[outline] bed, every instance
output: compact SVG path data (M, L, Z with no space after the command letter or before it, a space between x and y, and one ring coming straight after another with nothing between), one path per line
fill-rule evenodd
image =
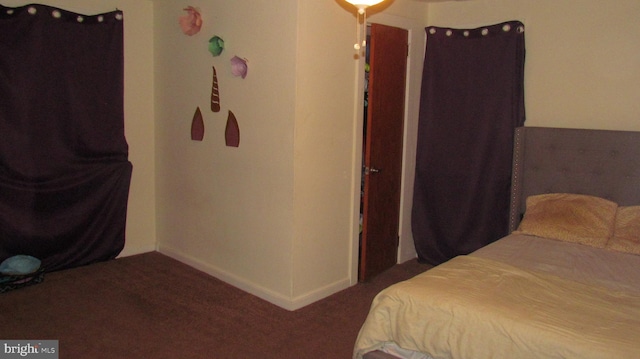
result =
M395 358L475 358L636 358L640 356L640 222L640 132L532 127L516 128L514 151L512 195L510 206L509 235L468 255L458 256L407 281L393 285L377 295L355 343L354 359Z

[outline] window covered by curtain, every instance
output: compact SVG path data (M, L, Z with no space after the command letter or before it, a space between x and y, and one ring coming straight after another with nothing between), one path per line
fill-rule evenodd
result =
M517 20L473 29L454 29L438 27L428 27L422 86L415 182L412 215L412 229L419 260L434 264L439 264L457 255L469 253L506 235L508 230L508 221L513 139L515 128L524 124L525 116L523 91L525 50L524 37L524 25Z
M92 15L85 15L43 5L29 5L15 8L0 6L0 142L0 260L13 255L26 254L39 258L47 271L71 267L114 258L124 247L127 204L132 167L128 159L128 147L124 134L123 83L123 15L121 11Z

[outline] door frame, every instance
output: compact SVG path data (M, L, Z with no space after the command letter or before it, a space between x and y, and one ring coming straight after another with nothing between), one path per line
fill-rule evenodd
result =
M419 101L426 36L425 31L426 24L420 21L386 14L380 12L368 18L368 23L374 23L406 29L408 34L409 55L407 59L407 70L406 74L404 124L400 209L399 242L397 263L401 263L416 257L411 230L410 220L415 170L415 149L417 141L417 125L419 109ZM350 285L358 284L359 254L360 198L363 141L364 109L364 70L365 60L364 56L360 56L354 60L355 71L354 119L352 164L352 198L351 202L352 226L350 257Z

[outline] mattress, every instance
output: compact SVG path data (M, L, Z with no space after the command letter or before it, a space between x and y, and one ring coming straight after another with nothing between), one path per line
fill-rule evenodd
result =
M365 353L380 350L408 358L581 358L635 358L640 352L640 283L640 256L533 236L512 234L469 255L457 257L418 276L385 289L374 299L370 313L362 327L355 345L354 358L362 358Z

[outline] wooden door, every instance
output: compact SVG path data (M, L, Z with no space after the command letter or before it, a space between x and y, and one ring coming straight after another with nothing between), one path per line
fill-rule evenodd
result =
M405 99L405 83L408 49L408 30L376 24L371 24L369 90L364 157L363 216L359 276L359 281L364 281L395 265L397 260L401 180L402 168L403 130Z

